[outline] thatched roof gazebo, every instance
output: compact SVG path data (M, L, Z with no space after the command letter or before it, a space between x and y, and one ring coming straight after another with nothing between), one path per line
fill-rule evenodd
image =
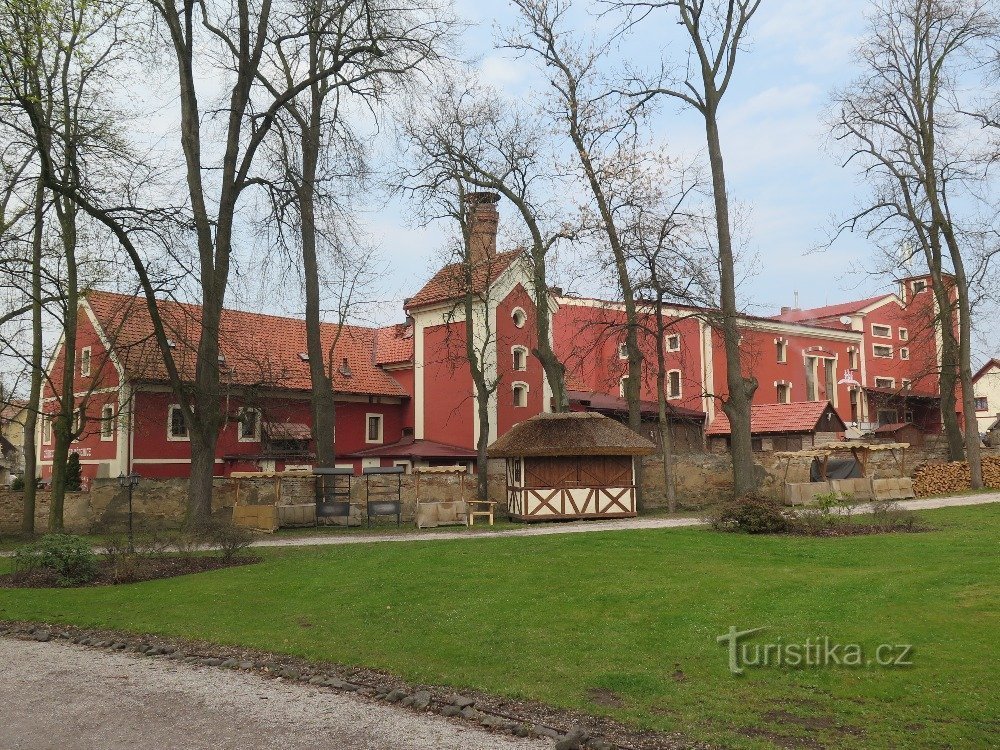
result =
M635 515L635 458L655 452L654 444L613 419L590 411L556 414L540 414L516 425L491 445L488 451L490 458L506 458L508 507L512 518L526 521L564 519L629 517Z

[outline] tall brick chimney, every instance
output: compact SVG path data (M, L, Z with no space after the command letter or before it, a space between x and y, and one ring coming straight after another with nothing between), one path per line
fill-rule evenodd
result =
M470 233L469 248L471 261L473 266L481 264L496 257L497 232L499 215L496 205L500 198L499 193L485 192L471 192L464 196L469 208Z

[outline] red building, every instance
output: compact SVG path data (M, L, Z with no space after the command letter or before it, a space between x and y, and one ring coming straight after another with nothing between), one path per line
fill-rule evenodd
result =
M497 383L488 403L490 442L530 416L551 409L551 390L535 355L535 308L529 256L519 251L496 253L497 197L489 193L476 196L472 274L459 263L442 267L404 306L405 322L379 328L324 325L322 335L332 371L337 405L336 449L339 464L353 466L471 463L480 428L475 391L466 356L466 337L470 335L489 379ZM938 432L941 420L938 389L939 337L934 325L936 306L924 278L902 279L898 293L812 309L784 309L775 317L743 316L742 368L759 382L753 404L830 402L850 431L869 432L881 424L913 422L927 432ZM74 391L84 434L70 449L80 455L86 478L109 477L132 470L151 477L182 477L189 473L191 444L156 343L145 299L92 291L81 304ZM219 437L215 471L220 477L234 470L278 470L310 467L314 461L304 321L299 319L228 310L223 315L219 365L227 420ZM547 290L552 345L566 366L572 408L624 414L623 381L627 374L623 305L605 300L575 297ZM666 389L672 416L710 426L717 419L726 390L725 357L712 310L674 305L665 310ZM201 308L166 300L159 303L182 379L193 377ZM655 309L640 304L644 360L641 396L646 417L656 419ZM60 382L63 356L61 343L51 360L44 398L47 412L57 408L50 384ZM43 477L51 474L52 425L43 419L38 438ZM471 284L473 296L468 320L464 291Z

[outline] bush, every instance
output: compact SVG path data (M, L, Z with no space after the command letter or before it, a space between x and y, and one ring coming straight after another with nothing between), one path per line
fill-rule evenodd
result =
M54 578L58 585L69 586L87 583L94 579L98 572L98 559L86 542L78 537L61 534L51 534L42 537L35 542L18 548L14 554L14 569L16 574L25 574L37 571L49 572Z
M205 544L209 545L218 549L223 560L229 561L236 557L250 546L254 540L255 535L251 530L236 526L231 523L217 520L209 520L200 528L201 536Z
M13 491L23 491L25 488L25 482L23 476L15 476L12 481L9 488Z
M66 466L65 473L65 487L66 491L80 491L82 488L82 474L79 454L74 452L69 455Z
M912 531L922 528L918 516L914 513L903 508L896 502L892 500L880 500L872 503L872 512L873 526L882 532L901 531Z
M779 501L769 497L753 493L721 503L714 508L709 518L712 527L718 530L754 534L779 533L786 531L788 527L788 520L784 507Z

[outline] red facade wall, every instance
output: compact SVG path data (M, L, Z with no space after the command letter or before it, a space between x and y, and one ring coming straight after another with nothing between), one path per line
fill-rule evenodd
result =
M474 446L473 422L474 388L465 351L465 322L423 328L424 365L423 370L424 394L424 439L470 448Z
M556 314L553 324L554 342L557 353L566 365L570 388L620 396L620 379L628 374L628 361L619 357L619 345L625 342L625 312L620 310L612 310L582 305L564 304ZM671 319L666 335L680 335L680 351L664 353L666 370L679 370L681 374L681 399L671 399L671 404L695 410L702 410L702 363L700 322L692 317L682 316ZM643 354L643 374L640 388L642 400L656 401L656 362L655 315L642 315L639 344Z
M518 423L545 410L544 377L540 361L530 353L536 348L536 311L531 296L519 283L513 290L497 307L496 337L498 372L500 383L497 390L497 435L502 435ZM514 406L513 385L518 382L527 384L528 389L525 407ZM524 371L515 371L512 350L515 346L524 347L527 351ZM513 317L514 312L518 307L525 312L525 321L521 329L516 326Z

